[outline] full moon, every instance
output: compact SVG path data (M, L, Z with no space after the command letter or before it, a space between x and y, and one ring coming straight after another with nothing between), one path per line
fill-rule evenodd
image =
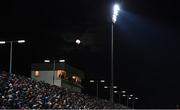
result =
M80 44L81 42L78 38L76 41L76 44Z

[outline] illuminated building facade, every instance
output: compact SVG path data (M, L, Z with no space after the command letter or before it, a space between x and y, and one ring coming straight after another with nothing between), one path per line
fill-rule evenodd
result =
M31 71L31 78L32 78L38 81L43 81L52 85L55 85L61 87L67 88L73 91L80 92L81 92L82 87L81 84L81 80L84 79L84 73L78 69L71 66L65 63L56 63L55 65L52 63L41 63L39 64L32 64Z

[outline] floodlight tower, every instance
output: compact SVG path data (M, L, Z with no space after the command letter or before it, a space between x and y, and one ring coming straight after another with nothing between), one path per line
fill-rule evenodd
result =
M12 72L12 58L13 50L12 52L13 48L13 43L20 43L18 44L23 43L25 43L25 40L17 40L13 41L0 41L0 44L3 44L10 43L10 61L9 70L9 74L13 73Z
M117 19L118 13L120 10L120 8L118 4L114 4L113 9L112 19L111 28L112 29L111 32L111 79L110 94L110 100L113 104L114 99L113 96L114 91L113 90L114 80L113 76L114 78L114 71L113 67L114 69L113 60L113 27Z

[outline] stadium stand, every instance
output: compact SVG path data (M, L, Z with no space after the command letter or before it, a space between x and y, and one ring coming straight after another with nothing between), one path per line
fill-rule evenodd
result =
M59 109L107 109L118 108L122 108L122 105L118 104L113 104L107 100L89 96L82 93L74 92L64 88L53 85L48 84L41 81L36 81L30 78L13 74L10 76L7 75L7 73L4 73L0 74L0 109Z

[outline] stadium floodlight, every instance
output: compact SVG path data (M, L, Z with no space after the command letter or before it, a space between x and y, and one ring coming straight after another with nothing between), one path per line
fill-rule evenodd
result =
M118 86L113 86L114 89L118 88L116 87Z
M76 41L76 45L77 43L78 45L82 42L78 39L76 39L75 43Z
M104 80L100 80L100 82L104 83L106 81Z
M124 95L123 93L123 97L126 97L125 93Z
M111 77L110 92L110 99L113 104L114 98L113 92L114 93L113 91L114 81L114 68L113 70L114 67L113 62L114 64L113 59L114 61L113 50L114 52L113 47L113 25L115 24L118 14L118 13L120 10L120 8L118 4L114 4L113 8L112 11L113 9L112 16L112 21L111 25L112 23L111 32Z
M114 93L118 93L118 91L114 91Z
M10 60L9 70L9 74L13 73L12 72L12 61L13 47L13 43L25 43L25 40L17 40L13 41L0 41L0 44L10 43L10 58L9 62Z
M49 60L44 60L45 63L49 63L51 61Z
M25 40L19 40L16 42L21 43L25 43Z
M66 61L64 60L59 60L59 62L64 63Z
M135 100L138 100L138 97L134 97L136 98L131 98L133 99L132 102L132 109L136 108L135 107Z
M126 93L126 91L122 91L122 93Z
M130 94L130 97L133 97L133 94Z
M0 41L0 44L5 44L7 42L3 41Z
M138 97L135 97L136 100L138 100Z
M94 83L94 80L90 80L91 83Z
M105 89L109 88L107 87L109 86L104 86Z
M99 85L100 83L104 83L106 81L104 80L91 80L88 82L93 83L97 84L96 85L96 97L98 97L99 91Z
M115 4L113 8L113 9L112 22L115 23L118 15L118 13L120 10L120 8L118 4Z

